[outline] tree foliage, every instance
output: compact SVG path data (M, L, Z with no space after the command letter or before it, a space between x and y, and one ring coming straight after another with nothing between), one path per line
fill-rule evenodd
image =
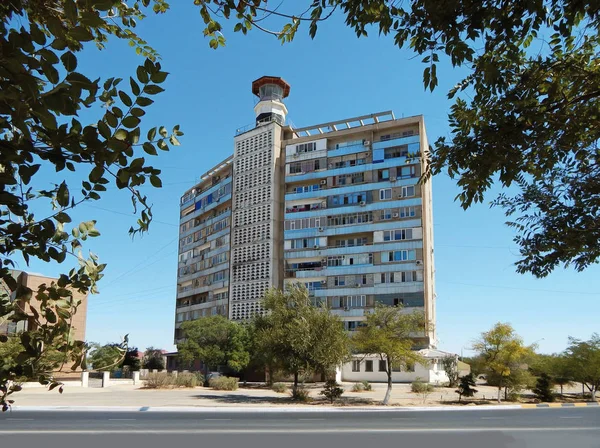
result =
M85 342L70 339L71 322L79 304L73 297L72 291L95 293L105 267L93 253L85 257L82 252L84 241L100 235L93 220L73 224L69 213L81 203L99 200L111 182L131 194L133 209L139 216L136 226L129 229L132 235L147 231L152 218L152 206L138 188L147 183L160 188L160 171L147 163L145 156L155 156L158 149L167 151L170 145L179 145L180 128L176 125L170 132L163 126L152 128L142 135L141 120L168 75L156 60L156 52L133 31L136 21L144 17L141 8L150 1L134 2L132 6L118 0L9 0L0 4L0 175L0 279L15 296L13 301L4 293L0 298L0 315L15 323L33 318L36 330L22 332L19 337L23 349L17 358L25 376L36 377L52 389L60 385L52 379L52 371L56 366L41 365L47 349L56 349L70 359L75 370L84 358ZM102 81L92 73L83 73L78 66L77 54L94 43L102 49L111 37L128 40L138 53L148 58L127 81L112 77ZM46 262L64 263L69 258L77 265L51 284L43 284L35 291L17 284L9 269L19 263L35 259ZM3 367L0 371L0 407L7 409L8 384L17 374L12 370ZM81 123L79 116L85 110L97 112L98 118L88 123ZM51 170L56 172L54 184L42 183L40 173ZM33 299L40 305L27 316L22 305ZM80 185L67 182L68 172L76 172L80 179ZM164 12L168 6L158 1L153 5L155 12Z
M352 339L353 350L364 355L377 355L382 361L386 361L387 390L382 404L387 405L389 401L392 389L392 374L394 366L404 366L418 364L427 365L426 359L415 350L415 337L423 333L426 325L424 313L419 311L407 312L400 306L391 307L377 304L373 311L367 314L364 326L360 327Z
M459 401L461 401L463 396L469 398L474 396L478 391L472 387L476 385L475 379L473 373L470 373L461 377L460 378L458 388L455 392L459 395Z
M210 46L215 48L226 43L221 19L230 19L233 31L245 34L253 28L274 35L283 43L293 40L300 27L305 24L311 37L315 37L319 24L337 11L359 38L373 32L392 37L396 47L409 49L422 56L424 88L433 91L438 84L437 66L444 61L468 69L468 75L447 93L455 101L449 113L451 139L439 138L430 152L431 163L425 177L442 172L456 179L461 192L456 198L464 208L481 201L494 183L507 187L516 187L513 193L502 193L492 204L504 208L517 235L514 239L520 247L521 257L517 264L517 272L530 272L539 277L547 276L556 266L573 264L580 271L598 260L600 231L596 223L600 214L598 142L600 138L598 119L600 111L600 7L597 3L566 0L546 0L534 2L489 0L475 2L462 0L435 2L420 0L405 2L390 0L325 0L294 2L291 8L270 7L269 1L196 0L205 24L204 34L210 37Z
M146 369L157 370L161 370L165 369L165 363L163 357L163 351L159 349L155 348L151 346L146 349L143 356L142 362L142 366Z
M449 379L449 383L448 387L457 387L459 379L458 365L457 358L453 356L448 356L441 359L441 363L445 372Z
M590 392L593 401L597 401L597 393L600 388L600 334L594 333L589 340L585 341L570 337L568 346L564 353L566 366L573 380L584 384Z
M547 373L543 373L536 379L536 384L533 390L534 395L540 400L544 402L550 402L554 401L553 386L551 377Z
M87 361L90 365L92 369L99 371L114 371L119 368L120 364L123 362L128 350L119 344L113 343L102 345L95 343L91 343L90 346Z
M180 359L188 364L198 360L204 364L206 381L209 367L226 366L236 372L241 370L247 366L250 360L249 351L249 337L247 328L243 325L230 321L225 317L220 315L216 315L185 322L181 326L183 334L183 341L177 344Z
M289 285L286 291L271 289L263 299L263 307L268 313L255 319L255 350L262 353L266 364L277 368L286 373L294 376L293 392L298 390L299 376L304 373L315 372L329 373L349 358L349 348L347 335L338 316L330 314L327 308L313 306L305 286L299 285Z
M480 338L473 344L473 349L483 358L486 376L488 384L496 386L498 389L497 401L501 401L501 389L511 387L516 390L528 380L526 377L527 372L523 365L524 358L531 352L530 348L525 346L522 340L510 325L505 323L497 323L492 329L486 332L482 333Z

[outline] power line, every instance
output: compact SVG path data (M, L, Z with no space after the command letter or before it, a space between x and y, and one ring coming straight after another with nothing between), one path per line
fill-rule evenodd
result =
M480 287L498 289L519 290L535 292L542 292L557 293L568 294L591 295L600 295L600 292L585 292L575 291L555 290L543 289L525 288L506 286L488 285L465 283L460 282L444 281L437 281L437 283L445 283L458 285Z
M178 238L178 236L172 240L155 252L149 257L137 264L127 271L126 271L113 280L104 287L105 289L116 282L116 281L129 274L133 272L137 268L147 262L151 258L158 254L163 250L172 245ZM143 267L147 267L163 259L167 256L172 254L172 253L177 251L177 249L171 252L160 258L154 262Z
M150 289L132 292L133 293L124 293L116 295L110 295L109 299L111 298L129 296L142 294L144 293L156 291L169 288L173 288L175 285L173 284L169 284L171 285L166 285ZM102 293L102 290L100 290L100 293Z
M135 217L135 215L131 213L126 213L100 207L94 205L86 204L87 207L89 207L108 212L125 216L131 217ZM152 219L152 223L156 223L170 226L175 227L179 227L179 225L162 221L154 219Z

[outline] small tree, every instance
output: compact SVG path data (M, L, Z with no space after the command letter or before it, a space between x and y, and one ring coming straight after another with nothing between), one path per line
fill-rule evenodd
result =
M138 356L138 347L133 347L128 349L121 364L121 368L126 367L131 371L138 371L141 366L141 361Z
M387 405L391 396L392 386L392 372L393 366L419 363L425 365L426 361L414 348L414 335L424 332L426 322L424 314L418 311L407 313L399 306L393 307L377 304L374 310L366 315L366 325L358 329L352 340L355 351L366 355L370 354L379 356L382 361L386 361L387 385L387 390L382 404Z
M126 351L123 347L117 344L107 344L102 346L95 343L91 343L88 353L87 361L94 370L105 371L109 371L111 372L117 369L125 357Z
M165 369L165 364L163 358L163 354L162 350L152 347L148 347L144 353L143 360L142 364L144 368L149 369L154 369L161 370Z
M535 397L544 402L550 402L554 401L554 398L552 385L552 381L549 375L543 372L539 378L537 379L535 388L533 390Z
M338 383L335 380L331 379L326 381L324 388L320 393L320 395L324 395L328 400L329 398L331 405L337 399L341 397L344 392L344 389L340 387Z
M181 325L184 341L178 344L179 357L185 362L191 363L195 360L200 360L204 366L205 384L208 384L209 367L227 366L232 370L238 372L249 364L248 339L248 331L244 325L229 321L225 316L216 315L185 322Z
M479 391L473 388L476 384L473 373L470 373L461 377L460 378L460 382L456 393L459 394L459 401L461 401L462 397L472 397Z
M457 387L459 378L458 369L458 361L456 357L452 356L448 356L441 359L441 363L444 370L449 380L449 387L454 388L452 387Z
M306 288L302 284L291 285L284 291L273 289L267 292L263 300L263 306L269 313L256 318L254 332L254 350L260 353L263 362L272 369L278 369L295 377L291 396L296 397L300 375L312 371L330 372L349 358L349 349L347 336L338 317L330 314L326 308L313 306Z
M475 342L473 347L483 359L488 382L492 381L497 388L497 402L501 403L501 392L503 388L508 388L509 385L516 387L519 383L514 381L510 385L509 378L513 374L513 380L517 378L518 370L522 370L522 362L524 357L531 351L528 347L524 346L522 339L517 335L512 327L509 324L497 323L490 331L482 333L480 339Z
M600 386L600 335L595 332L588 341L582 341L569 336L569 344L564 354L567 369L571 374L573 380L581 383L590 390L592 401L597 401L596 394Z

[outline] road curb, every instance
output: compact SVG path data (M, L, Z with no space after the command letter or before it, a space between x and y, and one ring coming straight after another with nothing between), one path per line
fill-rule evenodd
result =
M321 407L313 406L259 407L203 407L175 406L171 407L151 406L54 406L12 406L12 411L60 412L62 411L73 412L177 412L208 413L293 413L340 413L358 411L369 411L386 412L401 411L405 412L442 411L465 411L488 410L510 410L521 409L521 405L480 405L478 406L465 406L459 407L455 406L419 407L393 406L375 406Z
M581 407L592 407L599 406L599 403L595 402L580 402L578 403L549 403L527 404L521 404L521 408L527 409L542 408L558 408Z

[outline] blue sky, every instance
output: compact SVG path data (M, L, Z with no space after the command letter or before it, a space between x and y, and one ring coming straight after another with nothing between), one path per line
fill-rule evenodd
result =
M152 160L154 166L163 170L161 189L144 188L154 206L155 220L148 234L132 241L126 232L134 220L128 195L112 187L101 201L81 206L73 215L74 221L95 219L103 237L86 245L108 264L99 294L89 297L87 339L102 343L115 341L128 332L132 344L142 349L149 346L173 349L172 341L175 307L179 197L208 169L232 153L234 130L252 122L254 99L250 88L252 80L264 75L282 76L291 86L291 95L286 101L290 119L297 127L393 109L397 117L424 114L430 143L450 133L446 119L450 104L444 94L465 74L443 61L438 70L441 85L432 93L423 91L421 58L393 46L393 38L373 37L357 39L338 17L322 25L315 41L307 37L307 28L301 29L294 42L282 46L275 38L253 30L248 36L227 32L227 47L212 51L202 33L203 23L192 1L179 1L165 16L150 16L139 24L138 32L161 53L163 68L171 73L161 93L142 121L145 126L180 124L184 133L181 146ZM435 248L437 279L437 326L440 348L466 354L473 339L499 321L510 322L527 343L537 341L542 352L562 351L569 335L585 339L599 329L597 303L600 294L600 270L596 265L581 273L560 269L543 280L515 273L514 264L519 255L501 210L480 204L465 212L453 201L458 191L452 180L442 174L433 180ZM102 52L91 47L79 55L79 69L91 78L129 77L143 61L126 43L115 42ZM29 269L53 276L71 267L32 263ZM80 114L83 123L96 121L103 110L96 108ZM45 172L39 181L56 182L63 176Z

